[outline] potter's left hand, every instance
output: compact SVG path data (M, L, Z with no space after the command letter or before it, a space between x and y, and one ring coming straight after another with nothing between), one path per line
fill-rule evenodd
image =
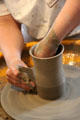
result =
M10 65L9 63L9 66L7 67L9 67L6 74L7 74L7 76L8 82L15 86L23 89L28 92L35 90L36 86L34 82L32 81L31 80L28 84L24 82L24 78L23 80L24 76L22 74L17 68L19 66L27 68L27 66L21 59L19 60L14 60L12 63L12 60Z
M56 52L58 48L60 42L58 42L58 41L55 37L52 39L49 38L51 37L46 37L38 43L34 51L34 55L38 57L47 58L45 57L50 57L56 54Z

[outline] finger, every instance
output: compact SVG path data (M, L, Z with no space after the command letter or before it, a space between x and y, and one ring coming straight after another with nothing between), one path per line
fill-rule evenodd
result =
M25 84L30 86L30 88L33 88L37 85L32 81L31 80L28 84L26 83L21 79L17 78L14 76L9 76L8 74L7 78L10 79L11 79L11 81L15 84L16 83Z
M29 84L21 83L20 83L12 78L9 77L8 79L9 83L10 83L15 86L19 87L27 91L29 91L35 87L35 83L31 82Z
M11 76L16 75L14 76L18 76L19 72L19 71L14 68L9 68L6 73L7 75Z
M21 76L16 77L15 75L7 75L7 78L9 78L19 83L24 83L25 85L26 81L23 80L25 79ZM32 83L31 82L31 84L32 84Z
M9 83L10 83L15 86L18 87L19 87L27 91L31 90L30 89L29 86L25 85L27 84L22 84L17 82L10 78L8 78Z
M16 86L16 84L17 82L11 78L7 78L8 82L15 86Z
M27 84L22 83L21 86L22 88L26 90L29 89L29 91L33 89L34 87L35 89L35 83L34 82L30 82Z
M15 81L21 83L23 81L14 75L12 77L11 75L7 75L7 78L10 79L14 80Z
M28 82L30 83L26 83L22 80L24 79L19 79L14 76L7 76L9 80L10 79L14 84L15 86L16 83L25 84L31 88L29 89L32 89L36 87L36 84L32 81Z
M29 84L25 84L24 80L17 77L12 73L11 68L9 71L9 74L7 74L7 78L10 83L16 86L18 86L22 88L27 90L32 89L35 87L35 83L31 81Z

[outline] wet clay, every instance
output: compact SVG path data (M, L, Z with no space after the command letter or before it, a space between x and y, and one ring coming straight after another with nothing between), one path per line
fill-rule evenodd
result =
M64 92L65 88L65 80L63 67L62 60L62 56L64 49L63 45L60 45L57 52L55 56L47 58L39 58L35 56L34 55L34 50L36 46L33 46L30 50L30 54L33 60L34 64L34 74L36 82L37 87L38 95L43 98L53 100L59 98L57 97L61 97Z

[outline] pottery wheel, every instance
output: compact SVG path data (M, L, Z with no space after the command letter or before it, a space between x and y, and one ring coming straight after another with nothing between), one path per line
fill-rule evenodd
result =
M62 97L58 99L53 101L45 100L41 98L37 95L26 94L26 95L20 92L16 91L12 89L10 84L7 84L3 90L2 93L1 98L1 102L4 109L10 116L17 120L80 120L80 68L66 65L64 67L66 79L66 89L65 93Z

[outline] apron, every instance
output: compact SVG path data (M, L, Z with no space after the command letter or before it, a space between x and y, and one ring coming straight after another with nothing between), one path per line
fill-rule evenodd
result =
M53 23L58 14L63 6L65 2L65 0L4 0L4 3L8 9L9 12L11 13L15 20L17 20L17 21L26 25L28 29L29 34L33 37L37 39L41 39L46 35Z
M6 6L2 0L0 0L0 16L8 15L9 13L9 12Z

